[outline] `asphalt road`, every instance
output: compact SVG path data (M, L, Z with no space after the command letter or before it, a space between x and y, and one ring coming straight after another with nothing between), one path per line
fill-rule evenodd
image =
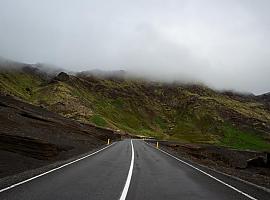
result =
M200 200L220 200L265 199L270 200L270 194L254 187L213 172L202 169L198 166L191 165L182 162L160 151L140 140L125 140L117 143L103 150L98 153L59 169L7 190L0 192L0 199L11 199L26 200L37 199L41 200L46 199L58 199L62 200L75 199L89 199L94 200L98 199L111 200L116 199L159 200L169 199Z

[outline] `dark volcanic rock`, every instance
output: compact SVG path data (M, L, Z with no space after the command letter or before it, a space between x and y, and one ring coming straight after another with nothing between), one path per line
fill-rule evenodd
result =
M240 93L228 90L226 91L221 92L221 94L225 95L235 100L243 102L251 102L255 100L255 95L251 93Z
M268 93L267 93L260 95L256 97L257 99L262 101L265 102L269 102L270 104L270 92Z
M159 141L160 146L161 148L170 152L176 156L179 156L180 158L190 160L194 162L208 167L216 170L239 178L264 187L270 188L270 172L269 167L267 164L269 153L264 152L237 150L224 147L219 147L210 145L188 144L177 143L168 141ZM250 163L248 167L247 161ZM155 142L153 139L152 143L154 143Z
M62 149L66 149L68 150L70 148L62 148L59 146L53 144L47 143L45 143L41 141L36 139L19 136L0 134L0 150L10 151L11 152L34 158L41 160L49 160L54 157L58 155Z
M60 72L55 78L55 80L61 81L65 82L63 81L67 81L71 78L70 77L67 73L63 72Z
M48 111L37 106L34 106L17 100L9 96L0 96L0 178L32 169L55 162L59 160L64 160L69 158L89 151L102 145L106 144L107 139L116 140L120 139L120 134L115 133L111 130L99 128L88 124L84 124L76 121L65 118L57 114Z
M261 102L265 105L266 109L270 111L270 92L268 93L267 93L260 95L256 96L256 100L260 101Z
M264 157L260 156L253 158L248 160L247 162L247 166L250 167L266 167L266 163L264 159Z
M270 167L270 152L266 152L266 164L269 169Z

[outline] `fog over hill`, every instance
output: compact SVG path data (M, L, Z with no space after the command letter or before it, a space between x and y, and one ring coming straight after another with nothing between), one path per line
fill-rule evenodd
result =
M62 68L52 64L42 63L31 64L14 61L13 60L0 57L0 72L4 70L12 71L15 70L21 70L25 72L29 71L28 72L41 75L44 78L50 80L57 76L59 74L63 72L72 75L78 76L98 78L105 79L110 79L114 80L119 79L135 80L145 82L152 83L166 84L166 83L174 85L196 85L206 87L210 87L210 88L233 98L240 99L244 96L245 97L250 97L252 98L256 96L262 100L267 99L268 101L269 92L258 94L251 92L240 90L228 88L219 88L205 82L193 79L189 77L183 77L179 76L179 77L175 79L157 78L157 77L142 73L135 73L131 70L132 71L127 71L122 69L118 70L113 70L93 69L82 71L71 71L66 68Z
M268 76L270 71L269 9L270 3L266 0L257 1L247 0L234 0L222 1L207 0L203 1L189 0L170 0L165 2L161 0L148 0L130 1L118 0L111 2L99 0L90 1L82 0L75 1L57 0L40 1L32 0L23 1L13 0L1 0L0 5L0 56L27 63L51 63L65 68L70 71L86 71L95 69L108 70L124 70L137 75L159 80L171 81L173 80L198 81L219 89L231 89L259 94L269 91L270 80Z
M61 72L47 73L45 69L34 64L24 64L13 62L13 70L4 67L0 72L0 95L11 96L29 103L42 107L66 117L86 123L90 123L99 126L132 134L149 136L161 139L178 140L189 142L214 143L239 148L259 149L264 150L269 148L270 115L269 95L256 96L252 94L243 94L230 91L218 91L201 84L181 83L177 82L171 83L152 81L132 77L125 71L115 71L93 70L76 73Z

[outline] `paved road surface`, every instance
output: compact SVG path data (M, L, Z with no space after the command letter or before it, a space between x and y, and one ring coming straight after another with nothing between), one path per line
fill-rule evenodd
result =
M117 143L94 155L35 179L0 193L0 199L14 200L49 199L53 199L66 200L71 199L110 200L125 199L130 200L134 199L141 200L162 200L167 199L200 200L220 200L265 199L270 199L270 194L256 188L213 172L205 171L204 172L213 176L211 177L187 165L139 140L126 140ZM132 161L132 153L135 157Z

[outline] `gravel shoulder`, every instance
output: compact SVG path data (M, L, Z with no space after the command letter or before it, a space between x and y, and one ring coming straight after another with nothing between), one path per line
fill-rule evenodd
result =
M264 188L270 191L270 168L266 167L252 166L248 165L247 161L254 158L266 156L264 152L246 151L231 149L229 148L210 145L192 144L183 144L171 142L162 142L162 141L158 143L162 149L168 152L177 157L182 158L213 170L219 172L232 176L232 178L240 179ZM152 142L153 144L156 142Z

